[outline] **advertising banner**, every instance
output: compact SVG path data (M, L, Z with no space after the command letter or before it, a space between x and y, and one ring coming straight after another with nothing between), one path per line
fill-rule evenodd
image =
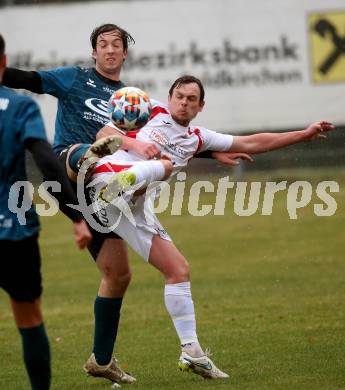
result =
M103 23L115 23L129 31L136 41L135 45L129 48L129 54L121 79L129 85L141 87L155 99L166 101L170 84L182 74L192 74L202 79L206 92L206 104L204 110L197 119L197 124L219 131L233 133L264 130L272 131L303 127L315 120L326 119L338 124L345 125L345 5L343 0L262 0L258 2L247 0L218 0L208 1L182 0L160 1L140 1L92 2L62 5L6 7L1 10L0 17L1 32L7 40L9 65L25 69L38 69L69 65L93 66L89 38L93 28ZM52 97L38 97L49 131L53 132L56 103Z

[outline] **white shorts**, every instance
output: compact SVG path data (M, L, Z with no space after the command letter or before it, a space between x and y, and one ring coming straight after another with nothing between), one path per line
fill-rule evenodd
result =
M100 182L96 186L89 187L89 195L94 207L97 217L103 225L108 227L128 243L136 253L143 257L145 261L148 261L152 244L152 240L155 235L159 235L162 239L172 241L170 237L164 229L155 214L153 208L153 200L152 196L144 194L130 200L126 199L126 195L120 199L124 200L119 207L112 204L106 204L102 201L98 199L98 195L100 187Z

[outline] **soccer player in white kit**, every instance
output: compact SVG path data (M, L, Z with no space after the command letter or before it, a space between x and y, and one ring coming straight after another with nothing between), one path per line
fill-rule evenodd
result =
M190 122L204 108L204 89L201 81L192 76L182 76L174 82L169 91L168 106L158 104L154 105L151 120L135 134L137 140L153 143L160 149L162 159L142 161L142 157L131 151L120 150L109 156L103 158L98 162L89 185L90 194L95 210L99 212L99 219L103 221L132 246L135 251L162 273L165 279L165 305L171 317L180 340L182 350L178 365L181 370L193 372L206 378L226 378L230 376L218 369L199 344L196 329L195 311L191 293L188 263L167 234L150 207L150 203L144 200L148 198L143 191L151 182L165 180L185 167L196 152L207 151L234 152L233 158L249 158L248 154L259 153L284 147L296 143L324 137L322 133L333 129L334 125L324 121L314 123L304 130L281 133L262 133L246 136L236 136L220 134L202 127L190 126Z

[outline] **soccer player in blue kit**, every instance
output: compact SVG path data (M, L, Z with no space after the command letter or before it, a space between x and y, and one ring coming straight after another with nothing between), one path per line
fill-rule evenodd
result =
M7 67L3 81L4 85L14 88L23 88L36 93L47 93L54 96L58 99L58 107L56 121L55 135L53 147L61 160L69 166L75 167L80 159L96 139L96 133L109 121L107 113L107 102L114 91L125 86L120 80L120 72L127 55L128 47L134 40L131 35L121 28L112 24L106 24L98 27L91 33L92 56L95 62L95 67L85 69L78 67L64 67L46 71L24 71ZM94 305L95 324L93 352L91 356L92 370L86 369L90 375L104 377L112 381L123 383L133 383L136 379L124 372L112 356L120 315L122 300L131 278L126 245L114 232L100 233L92 229L93 237L89 249L102 275L99 289ZM122 147L128 149L135 150L146 158L153 158L159 151L153 144L146 144L123 136ZM64 212L65 208L60 202L60 207Z
M108 123L107 103L112 93L125 85L120 80L120 72L128 52L128 46L135 41L128 32L113 24L105 24L95 28L91 35L92 55L95 62L95 67L85 69L78 67L66 67L45 71L26 71L10 68L5 71L3 84L15 88L23 88L38 93L47 93L58 98L58 107L54 143L53 147L69 171L71 166L75 171L79 162L96 138L96 133ZM136 379L122 370L112 355L117 333L123 297L130 282L131 274L128 262L127 245L114 232L100 233L92 229L93 239L89 249L102 275L98 292L94 305L95 322L93 352L84 368L87 373L94 376L103 377L118 383L133 383ZM122 149L131 150L148 159L159 156L159 149L152 143L146 143L122 135L120 142L114 147L119 147L122 142ZM225 153L217 156L220 161L233 165L233 159ZM64 210L63 204L59 207Z
M31 385L33 390L47 390L50 386L51 371L49 342L46 333L43 321L40 298L42 291L38 237L40 227L38 217L33 206L20 216L13 212L14 208L9 205L16 202L10 195L12 185L19 181L24 183L27 179L25 168L25 149L30 150L38 167L48 180L60 181L62 192L58 197L66 203L76 204L77 199L62 167L47 140L42 118L37 104L29 97L21 96L1 85L2 77L6 66L5 43L3 38L0 34L0 149L1 153L0 168L1 181L0 186L0 244L2 256L1 261L0 285L9 295L15 321L21 335L25 362ZM71 208L66 211L74 223L74 230L75 240L79 248L83 249L91 239L91 234L81 214Z

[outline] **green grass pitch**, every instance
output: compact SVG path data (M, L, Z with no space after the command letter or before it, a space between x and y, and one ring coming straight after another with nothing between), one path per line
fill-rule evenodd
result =
M162 277L131 251L130 256L133 278L124 302L117 345L115 352L123 367L138 379L132 389L248 389L308 390L345 389L345 227L344 172L315 173L312 179L308 173L291 176L291 180L312 180L314 188L319 180L336 180L340 185L340 192L333 194L338 206L336 214L330 217L316 217L313 211L313 203L320 202L314 195L312 202L298 213L298 220L290 220L286 209L286 193L277 196L271 216L263 216L258 212L249 217L238 217L233 210L233 199L229 194L225 216L192 217L188 214L185 205L181 216L169 216L168 212L161 216L161 221L191 265L192 288L197 317L199 339L204 347L210 346L216 366L232 375L229 381L207 381L195 375L179 372L176 367L179 354L178 339L164 306ZM93 325L93 302L99 282L99 274L88 253L78 251L72 240L72 226L64 216L41 218L43 227L40 240L42 251L44 283L43 307L46 325L51 342L53 369L52 390L67 390L110 389L111 383L105 380L86 377L81 368L91 352ZM19 390L30 388L22 361L19 335L14 326L6 295L0 291L0 390ZM202 195L202 203L214 204L215 194ZM264 180L269 177L258 174L255 180Z

